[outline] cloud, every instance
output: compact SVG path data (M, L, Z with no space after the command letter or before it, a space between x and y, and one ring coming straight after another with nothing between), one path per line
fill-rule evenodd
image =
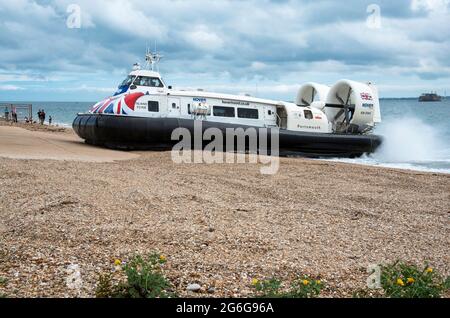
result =
M106 93L110 93L114 91L116 89L113 87L100 87L90 86L83 84L83 85L71 87L60 87L52 89L50 90L52 91L67 92L89 92Z
M151 14L146 14L146 10L142 10L142 2L140 5L133 1L103 0L97 1L80 1L81 12L87 17L87 21L98 28L110 29L113 32L123 33L125 35L133 35L133 37L163 39L167 32L165 27Z
M414 11L426 10L427 11L446 12L450 3L450 0L413 0L411 4L411 9Z
M193 30L185 32L185 38L188 43L193 46L205 51L216 51L222 48L224 43L221 37L212 31L205 25L196 25Z
M24 90L24 88L14 85L0 85L0 91L11 91Z
M266 69L267 69L268 66L265 63L257 61L253 61L251 64L250 68L255 71L262 71Z
M167 81L174 85L235 89L236 93L260 86L259 92L266 97L274 96L289 99L294 86L306 81L330 83L343 77L366 81L372 80L395 87L393 80L414 87L450 84L450 30L447 26L450 19L449 0L376 0L381 9L381 29L371 29L366 25L367 7L373 0L348 0L345 5L338 1L296 0L277 1L263 0L236 1L232 0L200 1L164 0L151 2L135 0L76 0L81 10L81 29L66 28L67 8L74 0L24 0L10 1L0 0L0 82L4 85L14 85L27 88L40 83L46 86L46 92L58 90L74 99L91 86L91 93L103 94L111 87L117 86L134 62L141 61L147 45L152 48L155 43L164 56L160 68Z

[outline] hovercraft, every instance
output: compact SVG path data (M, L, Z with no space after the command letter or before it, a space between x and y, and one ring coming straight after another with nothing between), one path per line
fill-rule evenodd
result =
M382 137L371 134L377 123L381 122L381 118L377 87L370 83L361 83L349 80L341 80L331 87L315 83L304 84L299 89L295 103L268 100L254 97L206 92L202 90L176 90L166 85L154 66L160 59L160 55L147 52L146 57L147 67L143 69L137 64L122 83L115 94L97 103L86 113L78 114L72 125L75 132L89 144L118 149L170 149L180 141L173 138L173 132L178 128L183 128L193 133L200 122L202 133L212 128L225 132L229 129L266 129L270 135L276 132L279 138L279 153L313 157L355 157L374 152L381 145Z

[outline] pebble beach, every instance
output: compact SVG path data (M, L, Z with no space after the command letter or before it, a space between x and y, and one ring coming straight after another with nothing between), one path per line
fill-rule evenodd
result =
M14 126L0 123L0 275L8 282L0 286L0 292L10 297L94 297L99 274L112 269L116 259L126 260L133 255L157 251L168 258L163 270L181 296L200 297L246 297L252 294L251 280L277 276L288 282L302 273L320 279L326 284L323 297L351 297L353 291L366 287L367 266L400 260L421 265L428 263L445 275L450 275L450 175L375 167L297 158L281 158L279 173L270 176L262 175L258 164L174 164L170 152L123 152L93 147L85 144L70 129L32 125ZM66 282L74 265L79 270L81 285L74 287ZM189 284L198 284L202 288L195 293L186 289Z

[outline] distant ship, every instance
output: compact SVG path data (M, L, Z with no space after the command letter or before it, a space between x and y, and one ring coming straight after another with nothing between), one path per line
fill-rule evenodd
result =
M419 98L419 102L440 102L442 99L443 98L436 93L430 92L432 93L428 93L422 94Z

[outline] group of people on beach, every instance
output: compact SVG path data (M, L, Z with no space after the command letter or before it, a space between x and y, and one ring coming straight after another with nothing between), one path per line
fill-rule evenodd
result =
M45 109L39 109L38 114L37 112L39 120L39 121L41 125L43 125L45 121L46 115L45 111L43 110ZM52 123L52 118L50 115L48 121L50 126Z
M37 113L39 121L40 124L43 125L46 117L46 114L44 110L43 109L39 109Z
M12 108L11 114L11 118L12 122L18 123L18 119L16 111L13 109ZM10 112L9 114L9 109L7 108L5 108L5 118L8 122L10 120L9 118Z
M12 120L13 122L17 123L18 121L17 113L13 110L11 114Z
M11 108L11 113L9 108L5 106L4 115L4 119L7 121L12 121L13 123L17 123L18 121L18 115L15 109L16 108ZM45 109L40 109L37 113L40 125L44 125L45 120L46 118L46 114L44 110ZM27 123L33 123L33 121L31 117L29 118L25 115L24 121ZM52 116L49 116L48 121L49 125L52 125Z

